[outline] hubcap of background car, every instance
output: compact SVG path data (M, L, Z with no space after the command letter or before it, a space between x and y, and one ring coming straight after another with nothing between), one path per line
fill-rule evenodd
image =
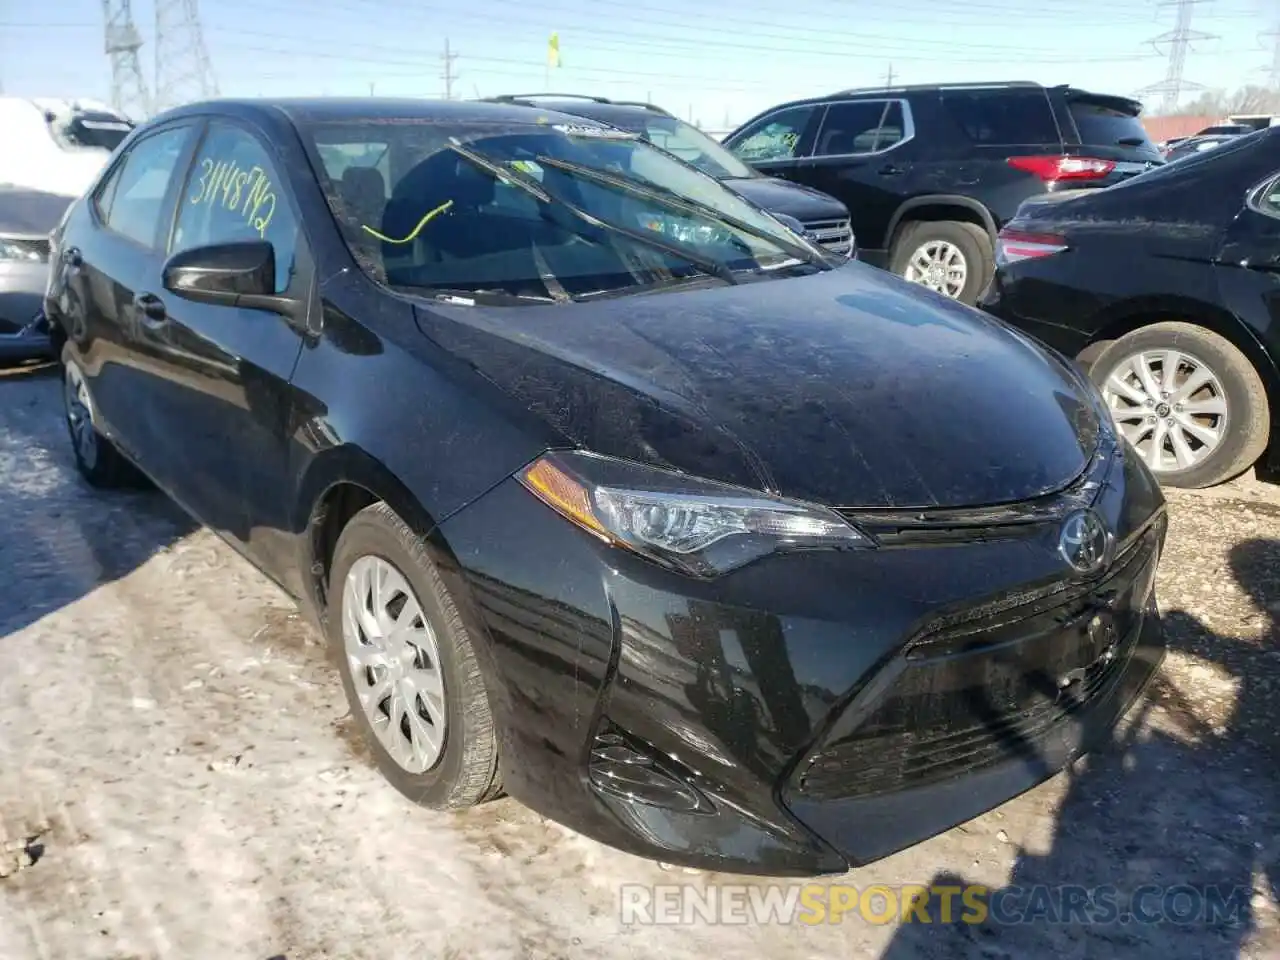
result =
M351 567L342 591L342 625L345 653L358 700L378 740L399 766L412 774L424 773L437 762L443 749L446 727L445 693L436 636L406 578L385 559L365 555Z
M64 381L64 401L66 417L73 444L79 456L86 467L92 469L96 463L98 451L97 435L93 420L92 404L84 378L77 367L73 364L68 363L65 368Z
M961 250L951 243L939 239L922 244L911 256L904 275L905 279L920 284L954 299L963 291L967 278L967 262Z
M1114 367L1104 382L1102 391L1119 429L1155 473L1168 473L1188 469L1208 457L1219 447L1226 435L1228 410L1225 391L1217 375L1199 359L1181 350L1166 349L1142 352L1126 358Z

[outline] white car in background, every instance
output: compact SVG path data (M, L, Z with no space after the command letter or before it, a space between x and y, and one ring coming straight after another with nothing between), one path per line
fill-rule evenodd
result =
M90 100L63 100L38 98L0 97L0 184L78 198L103 167L116 147L133 128L133 122L105 104Z

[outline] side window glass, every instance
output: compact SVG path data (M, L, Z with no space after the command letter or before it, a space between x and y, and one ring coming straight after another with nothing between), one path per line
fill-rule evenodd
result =
M106 181L104 181L94 195L93 202L99 216L105 223L110 212L113 198L120 181L125 165L122 160L113 170Z
M185 188L179 199L179 215L170 247L173 252L206 245L251 240L267 240L274 247L277 293L287 292L295 271L299 232L298 223L271 158L258 140L244 129L215 122L198 149Z
M1043 92L1004 92L999 94L958 92L945 94L942 100L944 110L972 143L982 146L1035 145L1058 144L1061 137L1048 100Z
M787 159L796 156L797 147L812 116L815 107L807 106L785 110L762 119L757 126L749 129L730 146L731 151L745 161L761 161Z
M827 111L814 153L818 156L835 156L870 153L887 149L905 138L905 128L902 104L896 101L858 101L832 104Z
M1272 217L1280 219L1280 178L1275 178L1256 191L1253 200L1253 205L1259 212Z
M105 192L99 195L100 210L109 229L148 247L155 246L166 194L190 132L189 127L180 127L160 132L141 140L131 148L119 170L105 186ZM101 205L103 200L109 201L104 209Z

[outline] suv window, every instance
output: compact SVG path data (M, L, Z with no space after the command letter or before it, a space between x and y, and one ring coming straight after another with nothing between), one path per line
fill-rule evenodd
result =
M1040 145L1061 143L1061 136L1048 99L1043 90L986 92L987 91L945 91L941 98L943 111L955 121L970 141L979 146Z
M835 156L870 153L885 150L903 140L905 136L904 111L901 101L867 100L831 104L827 110L814 152L815 156Z
M746 130L729 145L729 149L740 158L747 161L762 161L787 159L796 156L799 144L817 109L816 104L785 109L762 118Z
M287 291L294 272L298 240L298 222L284 192L283 184L265 148L250 132L226 123L214 123L198 150L180 204L180 210L170 249L174 251L211 244L264 239L273 245L276 263L276 293Z
M166 194L191 129L185 126L167 129L146 137L133 145L95 197L99 211L109 229L148 247L154 247Z
M1118 145L1133 146L1151 145L1145 128L1137 116L1131 113L1106 104L1087 100L1073 99L1069 101L1069 108L1079 133L1082 144L1093 146L1114 146Z
M1259 212L1275 218L1280 219L1280 178L1274 178L1255 191L1252 198L1252 205Z

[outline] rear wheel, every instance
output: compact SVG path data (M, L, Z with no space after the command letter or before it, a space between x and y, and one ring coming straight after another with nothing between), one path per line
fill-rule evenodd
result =
M327 627L353 717L372 749L380 771L401 792L420 805L443 809L471 806L498 793L497 741L485 686L470 635L421 538L386 503L377 503L358 512L341 532L335 551L329 586Z
M989 281L994 268L991 245L985 231L975 225L958 221L922 221L908 224L899 231L890 253L890 269L907 280L927 287L966 304L973 305Z
M62 354L64 414L70 437L77 470L88 483L97 488L113 488L138 485L142 478L138 471L98 429L95 408L85 377L79 367L64 350Z
M1113 342L1093 363L1089 374L1102 391L1118 427L1161 482L1174 487L1202 488L1220 483L1251 467L1266 447L1270 432L1269 406L1263 382L1253 365L1230 341L1202 327L1182 322L1163 322L1144 327Z

